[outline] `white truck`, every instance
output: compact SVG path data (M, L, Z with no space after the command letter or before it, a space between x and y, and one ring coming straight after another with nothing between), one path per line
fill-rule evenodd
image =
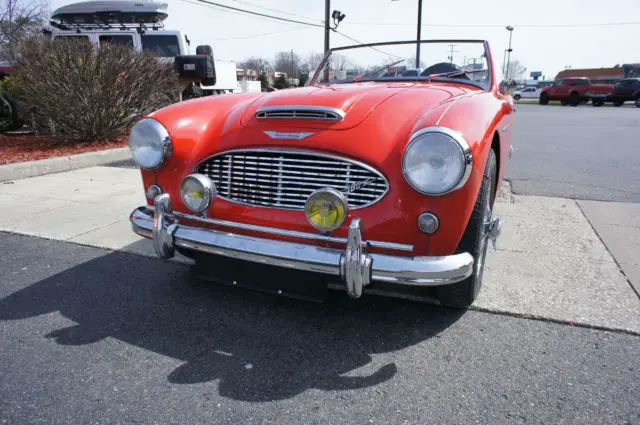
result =
M169 4L149 1L115 0L104 0L100 1L86 1L62 6L54 11L50 20L51 28L45 31L54 39L59 37L82 38L97 46L107 42L128 45L139 51L150 51L158 55L160 61L173 63L183 87L181 99L210 95L237 92L241 88L238 83L235 62L215 60L210 46L202 45L197 47L194 55L189 52L190 42L180 31L164 29L163 22L168 16L167 9Z

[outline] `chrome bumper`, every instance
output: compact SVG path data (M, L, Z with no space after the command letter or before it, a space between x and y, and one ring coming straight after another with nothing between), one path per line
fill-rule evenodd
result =
M235 234L221 231L181 225L173 214L169 194L161 194L155 200L154 214L146 206L137 208L130 215L133 231L139 235L153 239L154 247L158 256L164 259L173 258L176 247L271 265L338 276L344 281L348 296L358 299L366 286L375 281L414 286L437 286L451 284L464 280L473 273L474 258L468 253L437 257L407 257L370 253L366 252L367 243L363 239L360 219L353 219L350 223L346 247L342 250Z

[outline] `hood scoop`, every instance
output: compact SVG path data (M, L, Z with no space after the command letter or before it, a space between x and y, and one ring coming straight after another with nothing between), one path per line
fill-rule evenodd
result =
M263 106L258 109L255 115L257 119L299 119L319 121L339 122L343 120L345 116L345 112L340 109L330 107L302 105L282 105L278 106Z

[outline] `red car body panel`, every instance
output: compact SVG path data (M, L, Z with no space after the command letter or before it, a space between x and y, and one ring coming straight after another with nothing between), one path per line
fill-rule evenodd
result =
M477 197L488 154L494 138L498 138L499 183L502 179L511 143L509 128L513 118L513 105L508 96L501 95L494 84L489 92L470 85L440 82L362 83L299 88L268 93L239 94L210 97L179 103L150 114L168 129L173 143L173 153L156 171L142 170L144 185L158 184L170 195L175 211L191 213L181 201L180 186L183 178L192 172L201 161L215 154L230 150L253 148L280 148L303 149L346 157L362 162L379 170L389 181L389 192L378 202L365 208L350 211L347 221L331 235L346 237L350 218L361 217L365 239L413 245L413 253L370 248L371 252L404 255L448 255L454 253L464 231ZM413 189L404 178L401 165L402 155L412 133L420 129L435 125L448 127L461 133L469 144L473 155L473 170L466 184L460 189L443 196L426 196ZM302 211L242 205L218 197L207 212L209 217L255 225L313 233L317 233ZM255 119L258 107L275 105L314 105L340 108L347 112L342 122L314 122L306 120ZM426 211L434 212L440 218L440 229L429 237L417 228L418 215ZM307 131L315 134L302 140L273 140L264 131L300 132ZM294 239L235 229L244 234L295 241ZM323 246L333 246L327 243L303 241Z

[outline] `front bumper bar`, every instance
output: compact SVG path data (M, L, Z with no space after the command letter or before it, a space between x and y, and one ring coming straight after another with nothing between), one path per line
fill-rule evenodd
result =
M437 257L409 257L367 253L360 219L354 219L350 222L346 248L342 250L236 234L222 231L180 225L173 214L169 194L162 194L155 198L154 214L146 206L135 209L130 215L133 231L139 235L153 239L154 247L158 256L164 259L173 258L176 247L281 267L316 272L340 277L344 281L348 296L358 299L366 286L375 281L414 286L436 286L452 284L464 280L473 273L474 258L468 253Z

